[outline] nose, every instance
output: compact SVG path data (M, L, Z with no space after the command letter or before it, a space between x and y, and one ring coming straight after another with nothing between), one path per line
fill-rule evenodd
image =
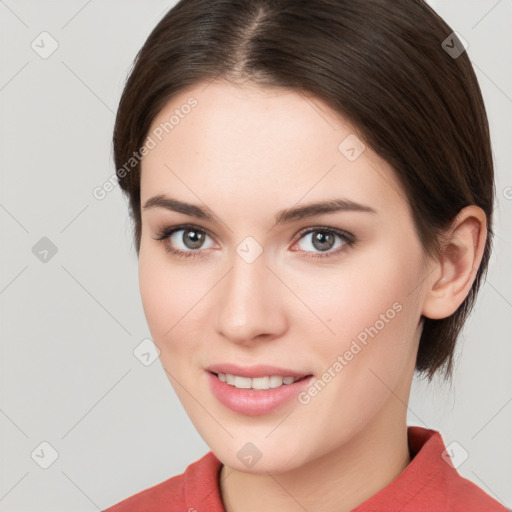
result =
M268 263L263 254L253 262L248 263L235 253L232 267L218 287L216 300L217 304L216 326L217 332L225 338L237 344L253 344L257 339L270 341L283 335L288 327L285 302L285 288L273 272L267 267Z

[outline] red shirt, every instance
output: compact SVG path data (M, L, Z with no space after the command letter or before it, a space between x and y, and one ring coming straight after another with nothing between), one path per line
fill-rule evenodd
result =
M351 512L510 512L506 508L469 480L459 475L455 468L442 457L445 447L442 437L437 431L416 426L408 426L408 443L412 460L405 470L388 485L356 508ZM189 465L185 472L130 497L109 508L103 512L225 512L221 499L218 478L222 463L211 451L199 460Z

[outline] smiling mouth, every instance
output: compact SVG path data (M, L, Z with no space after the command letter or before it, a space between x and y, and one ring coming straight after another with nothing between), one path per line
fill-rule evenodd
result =
M307 375L300 377L290 377L292 376L284 377L275 375L271 376L256 377L252 378L223 373L218 373L210 372L214 375L221 381L233 387L240 389L267 390L289 385L294 383L311 377L311 375Z

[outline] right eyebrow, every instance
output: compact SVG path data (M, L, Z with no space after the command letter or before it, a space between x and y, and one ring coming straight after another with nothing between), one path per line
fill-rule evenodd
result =
M217 218L211 209L180 201L179 200L161 195L157 195L147 200L142 209L148 209L160 207L166 209L205 220L213 221Z

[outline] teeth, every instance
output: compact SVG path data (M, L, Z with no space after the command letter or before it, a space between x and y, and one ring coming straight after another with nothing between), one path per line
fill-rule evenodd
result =
M270 377L258 377L260 378L255 378L251 379L252 383L251 387L254 389L258 389L262 390L269 389L269 387Z
M218 373L217 376L219 380L240 389L250 389L265 390L279 387L283 385L288 385L294 383L302 377L292 377L270 376L251 378L232 375L230 374Z

